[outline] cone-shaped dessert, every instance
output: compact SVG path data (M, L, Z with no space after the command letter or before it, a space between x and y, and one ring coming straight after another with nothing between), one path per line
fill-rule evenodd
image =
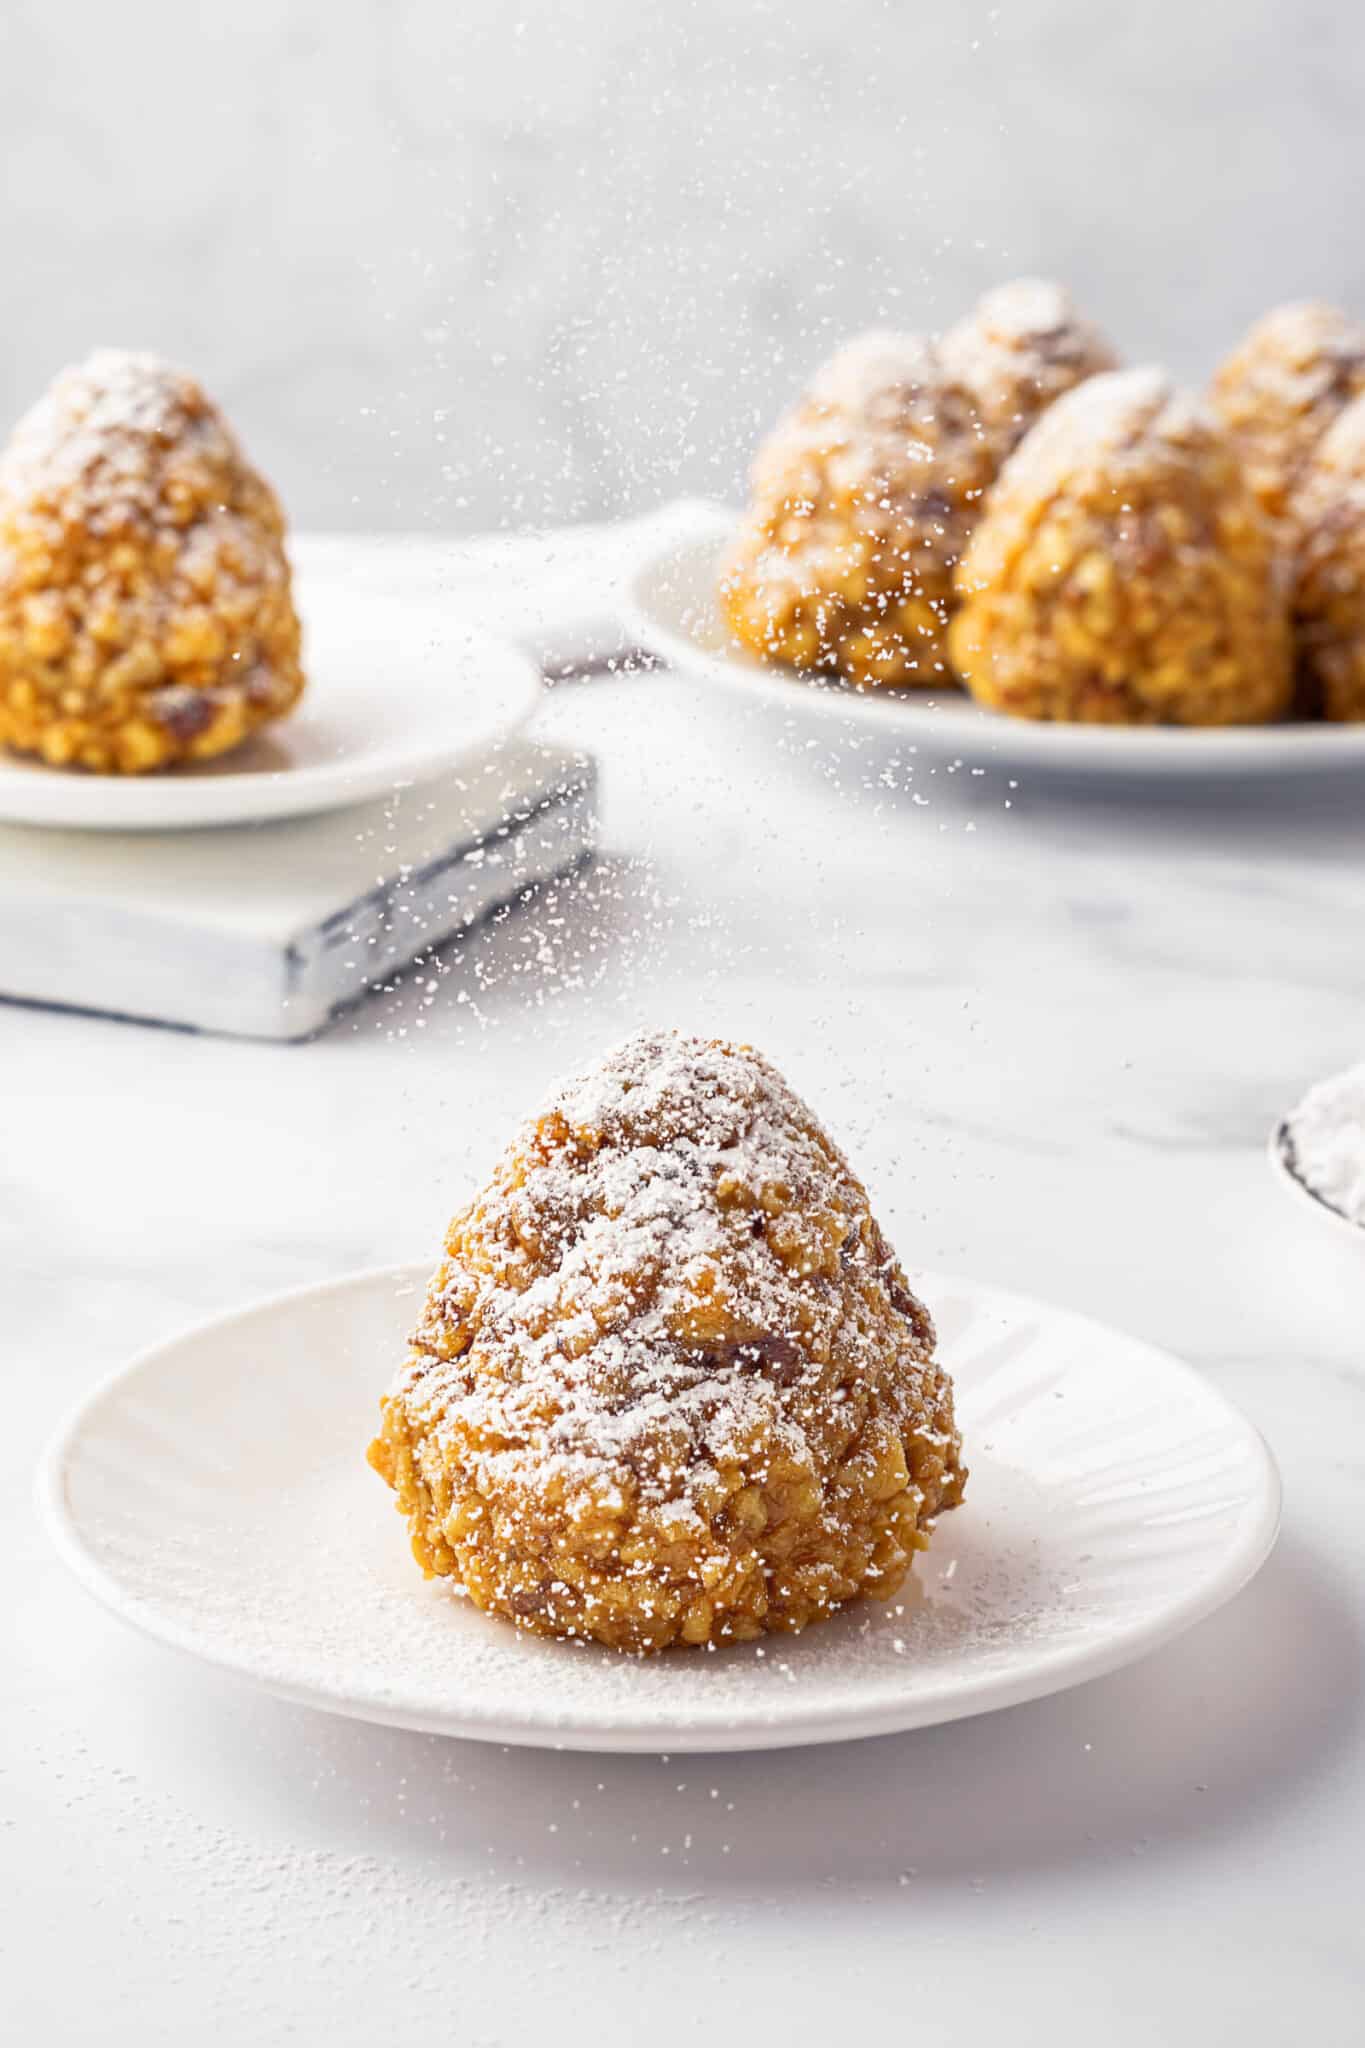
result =
M17 426L0 459L0 742L56 765L131 774L220 753L291 708L303 688L299 624L292 604L282 511L271 489L247 462L224 419L194 380L148 356L105 350L63 374Z
M1104 335L1080 315L1066 289L1050 281L1028 278L1012 281L984 294L972 312L944 335L940 354L949 373L970 392L995 466L999 467L1042 412L1086 378L1117 368L1118 356Z
M948 376L934 348L919 337L874 332L852 343L830 361L761 448L752 469L750 505L720 571L720 600L730 629L746 647L766 658L838 674L857 685L942 686L949 681L943 638L952 603L952 574L994 469L968 392Z
M1365 327L1328 304L1298 301L1273 310L1256 323L1216 372L1210 394L1215 410L1241 446L1250 480L1264 508L1277 520L1286 516L1306 461L1319 440L1345 406L1365 390Z
M1299 537L1293 603L1302 708L1338 721L1365 721L1365 395L1343 411L1312 453L1293 504L1293 525Z
M964 1476L948 1378L934 1359L931 1317L911 1292L847 1161L772 1067L749 1047L666 1034L638 1036L560 1092L514 1139L484 1191L453 1219L408 1359L387 1398L370 1461L394 1489L423 1571L457 1578L478 1605L533 1631L639 1651L727 1642L807 1626L861 1595L893 1593L938 1512L960 1501Z
M953 661L975 697L994 708L1023 717L1105 723L1215 725L1269 721L1288 709L1292 691L1286 577L1273 530L1242 477L1238 454L1221 428L1155 370L1134 370L1092 378L1052 406L1007 462L957 575L962 602L950 636Z

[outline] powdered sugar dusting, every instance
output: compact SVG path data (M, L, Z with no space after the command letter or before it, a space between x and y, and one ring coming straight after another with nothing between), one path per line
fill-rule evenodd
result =
M840 1304L822 1287L848 1259L891 1262L883 1245L860 1230L868 1199L847 1164L778 1073L756 1052L665 1033L642 1034L560 1089L517 1137L486 1194L452 1226L452 1243L466 1222L514 1247L550 1245L551 1258L528 1282L515 1253L493 1274L472 1273L457 1253L438 1279L400 1388L414 1412L434 1419L450 1412L498 1437L507 1448L483 1454L487 1474L505 1480L530 1456L543 1487L548 1459L562 1480L671 1500L685 1517L710 1493L718 1466L741 1459L770 1434L806 1464L814 1461L791 1390L800 1378L819 1385L818 1361L807 1367L810 1339ZM933 1329L925 1310L906 1295L908 1358L930 1356ZM476 1367L444 1356L447 1317L475 1330ZM796 1259L776 1255L805 1226L810 1236ZM713 1314L726 1325L722 1343L708 1342Z
M1254 394L1274 422L1319 417L1324 406L1340 406L1365 377L1365 327L1327 303L1301 300L1278 307L1259 320L1221 370L1215 386L1233 406Z
M1041 413L1079 383L1117 367L1118 355L1097 328L1081 318L1067 290L1054 282L1024 277L985 294L972 313L947 332L940 347L946 369L972 394L982 425L1002 461Z
M1219 368L1211 386L1211 399L1220 417L1240 443L1254 488L1272 519L1294 518L1291 500L1324 433L1350 401L1365 392L1365 328L1331 305L1307 300L1278 307L1257 321Z
M1174 452L1183 450L1191 440L1206 440L1218 431L1192 395L1174 388L1165 372L1153 365L1089 377L1051 406L1009 459L1002 474L1002 488L1029 495L1045 493L1057 480L1097 467L1118 475L1128 457L1146 466L1153 450L1164 443Z
M0 492L30 507L50 504L65 523L111 532L135 519L175 524L174 489L166 493L166 470L195 457L195 442L211 444L214 460L241 460L229 430L194 379L150 354L105 348L61 373L18 423L0 461Z
M1052 338L1065 336L1078 326L1073 302L1065 288L1054 282L1036 278L1020 278L1002 285L984 294L971 321L985 337L1014 346L1033 345Z
M1312 1087L1287 1121L1288 1161L1292 1171L1316 1197L1351 1222L1365 1229L1365 1066L1365 1061Z
M933 345L923 336L886 330L872 330L853 339L830 358L811 379L810 398L856 417L869 417L885 412L914 394L932 390L943 374Z

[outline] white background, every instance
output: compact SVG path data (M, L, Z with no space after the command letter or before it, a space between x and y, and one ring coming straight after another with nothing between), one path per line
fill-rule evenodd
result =
M840 0L243 0L215 8L168 0L8 0L0 14L0 420L14 417L62 363L99 341L154 347L198 370L223 399L301 526L473 528L648 505L680 488L729 494L757 430L835 338L875 319L938 327L1001 276L1038 269L1067 279L1133 359L1157 357L1198 380L1253 315L1283 297L1315 291L1365 308L1359 137L1365 10L1336 0L1151 0L1123 8L1082 0L1002 0L1000 5Z

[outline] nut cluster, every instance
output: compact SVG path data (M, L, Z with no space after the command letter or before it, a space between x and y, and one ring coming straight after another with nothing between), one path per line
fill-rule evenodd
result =
M1028 718L1112 723L1213 725L1270 720L1287 710L1292 690L1286 578L1274 535L1241 475L1236 452L1217 426L1155 370L1134 370L1091 379L1052 407L1008 462L957 575L961 604L950 640L953 663L979 701Z
M483 1192L454 1219L408 1358L386 1399L370 1461L394 1490L424 1572L456 1579L479 1606L540 1634L586 1638L631 1651L731 1642L815 1623L856 1597L894 1593L937 1513L959 1501L965 1481L948 1377L933 1358L934 1330L871 1215L864 1189L804 1104L751 1048L664 1034L634 1038L594 1071L568 1084L516 1138Z
M1365 390L1365 328L1332 306L1316 302L1295 302L1272 310L1256 323L1218 369L1210 388L1211 405L1240 447L1250 481L1265 511L1276 520L1292 519L1292 501L1317 444L1341 411Z
M946 657L946 633L954 605L954 572L998 468L1032 420L1063 391L1112 364L1113 353L1058 286L1024 279L990 294L936 346L920 336L876 332L858 338L827 363L760 450L751 473L751 503L722 569L719 597L735 638L762 657L840 676L857 686L939 686L954 681Z
M948 371L971 393L979 426L989 445L994 466L997 470L1036 420L1051 404L1088 378L1117 368L1119 357L1100 330L1081 316L1064 287L1042 279L1019 279L985 293L970 315L948 330L941 343L941 354Z
M947 679L945 635L952 602L952 577L994 466L968 391L949 376L932 346L920 337L877 333L860 338L831 360L762 447L752 468L750 505L721 571L720 592L725 617L738 640L753 652L803 668L832 672L859 686L942 685Z
M720 569L720 608L738 641L761 656L865 686L962 683L984 704L1021 717L1085 722L1202 725L1270 722L1288 714L1365 719L1365 517L1361 517L1365 328L1321 303L1287 304L1262 318L1216 372L1205 412L1153 370L1118 375L1109 343L1056 284L1022 279L990 293L936 345L913 336L867 335L833 358L764 445L754 465L750 506Z
M105 350L63 374L17 427L0 460L0 743L57 765L132 774L221 753L292 707L303 687L299 623L292 603L283 514L272 490L247 462L222 416L193 379L150 357Z

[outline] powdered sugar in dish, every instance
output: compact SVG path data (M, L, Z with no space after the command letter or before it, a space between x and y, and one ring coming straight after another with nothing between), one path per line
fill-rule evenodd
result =
M1365 1230L1365 1061L1312 1087L1283 1125L1280 1136L1282 1154L1291 1172L1317 1199L1351 1223Z

